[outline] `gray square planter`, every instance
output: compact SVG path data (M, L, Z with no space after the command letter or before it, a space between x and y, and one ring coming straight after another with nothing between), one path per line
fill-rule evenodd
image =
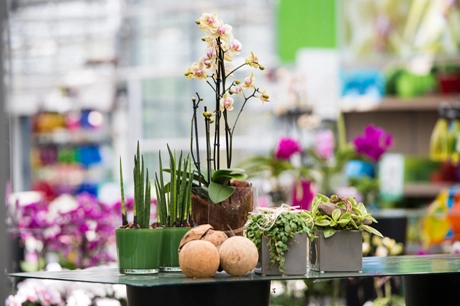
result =
M297 233L292 240L288 242L288 251L284 254L285 260L285 269L283 274L278 269L279 265L277 263L272 266L269 256L269 247L267 246L268 240L266 237L262 237L261 249L260 251L259 262L254 271L262 276L285 275L305 275L307 271L307 237L305 233L301 234Z
M326 238L324 236L323 231L317 231L316 234L317 238L310 242L310 252L309 256L310 264L310 269L322 272L352 272L362 271L362 235L361 231L337 231L332 237Z

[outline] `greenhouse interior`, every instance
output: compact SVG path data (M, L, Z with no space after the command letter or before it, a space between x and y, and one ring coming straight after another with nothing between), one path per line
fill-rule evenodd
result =
M460 202L460 1L456 0L196 0L5 0L0 3L0 115L0 194L6 205L0 205L1 235L0 267L3 272L0 296L7 306L27 305L118 306L151 305L300 305L317 306L440 305L444 302L437 288L460 279ZM358 247L354 252L349 244L328 253L338 256L329 272L319 244L345 232L358 233ZM138 267L121 261L142 248L134 242L144 230L140 245L149 246L148 259L158 258L157 268ZM185 228L171 250L178 263L162 264L168 229ZM290 262L295 240L302 233L301 262ZM162 236L157 247L146 238L151 232ZM345 266L346 257L353 257L360 267ZM233 214L239 218L235 224L223 218ZM244 213L237 196L248 202ZM274 230L287 217L288 223ZM132 247L123 252L122 244Z

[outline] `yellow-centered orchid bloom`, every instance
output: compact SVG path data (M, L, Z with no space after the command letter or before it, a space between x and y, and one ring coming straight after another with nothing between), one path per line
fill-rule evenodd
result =
M259 68L259 60L257 56L251 51L251 55L246 58L245 63L250 66L254 68Z
M208 76L207 74L207 70L205 65L201 60L198 64L194 62L190 68L192 73L192 78L194 78L200 80L206 80Z
M270 102L269 98L270 98L265 89L265 87L260 95L259 99L260 97L260 99L263 103Z
M213 30L215 31L218 27L222 25L222 20L218 18L218 14L214 12L215 13L203 13L201 17L195 21L199 26L200 30Z

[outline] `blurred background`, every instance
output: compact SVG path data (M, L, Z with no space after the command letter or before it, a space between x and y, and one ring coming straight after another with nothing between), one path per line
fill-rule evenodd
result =
M2 27L1 148L1 196L6 198L6 205L0 209L5 231L2 261L7 272L57 268L79 268L115 263L113 228L119 225L119 158L126 169L132 168L137 140L152 172L158 169L158 156L169 146L177 150L190 151L191 98L197 91L206 101L214 98L206 83L186 80L184 70L202 56L204 48L195 20L204 12L218 12L220 18L233 27L233 34L242 43L241 62L253 50L266 70L254 72L258 85L263 85L270 96L270 102L250 101L242 114L234 139L234 164L244 166L258 190L259 206L275 206L285 203L308 208L314 193L352 195L364 202L379 220L379 228L384 235L403 245L402 251L394 253L380 242L365 255L374 255L380 245L380 255L416 254L458 252L456 207L460 149L457 140L460 135L460 2L455 0L350 0L346 1L258 0L211 1L107 0L7 0L1 2ZM272 296L273 305L357 305L377 298L377 291L384 285L372 281L366 301L350 301L349 284L280 283L278 294ZM97 305L104 298L123 303L123 297L106 288L102 298L91 292L91 303ZM16 284L8 282L1 298L8 299L18 291ZM279 153L290 142L301 148L284 155ZM392 280L396 298L400 294L397 280ZM124 180L130 186L131 173L126 171ZM244 78L245 69L235 77Z

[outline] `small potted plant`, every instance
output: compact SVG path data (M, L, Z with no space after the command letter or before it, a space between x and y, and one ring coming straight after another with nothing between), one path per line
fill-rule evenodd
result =
M143 156L140 155L139 143L137 143L137 151L134 157L134 167L133 171L134 185L134 213L133 222L128 222L127 213L124 197L124 189L122 163L120 158L120 181L122 212L122 226L116 229L116 242L119 272L125 274L155 274L159 272L160 253L163 237L163 232L161 228L155 229L150 224L151 194L151 187L148 172L145 167Z
M314 223L314 234L311 238L310 243L310 265L311 269L323 272L328 271L362 271L362 231L368 232L383 238L381 233L370 225L377 222L373 216L367 211L363 203L357 203L353 197L340 197L334 194L330 198L321 194L317 194L312 203L312 208L310 213Z
M169 168L163 168L161 152L159 154L159 163L160 171L155 174L155 185L157 200L158 214L157 221L154 226L164 228L162 251L160 262L160 271L181 271L178 259L178 250L180 242L185 233L189 231L193 222L191 219L191 193L192 179L191 162L188 156L184 157L181 151L178 158L176 152L171 150L168 145L169 163ZM169 172L169 180L165 179L164 172Z
M312 235L313 221L308 211L302 210L284 204L277 208L265 208L259 207L257 212L252 213L249 217L245 230L245 236L254 242L260 253L259 259L259 263L255 270L262 275L302 275L306 274L307 262L307 238Z

